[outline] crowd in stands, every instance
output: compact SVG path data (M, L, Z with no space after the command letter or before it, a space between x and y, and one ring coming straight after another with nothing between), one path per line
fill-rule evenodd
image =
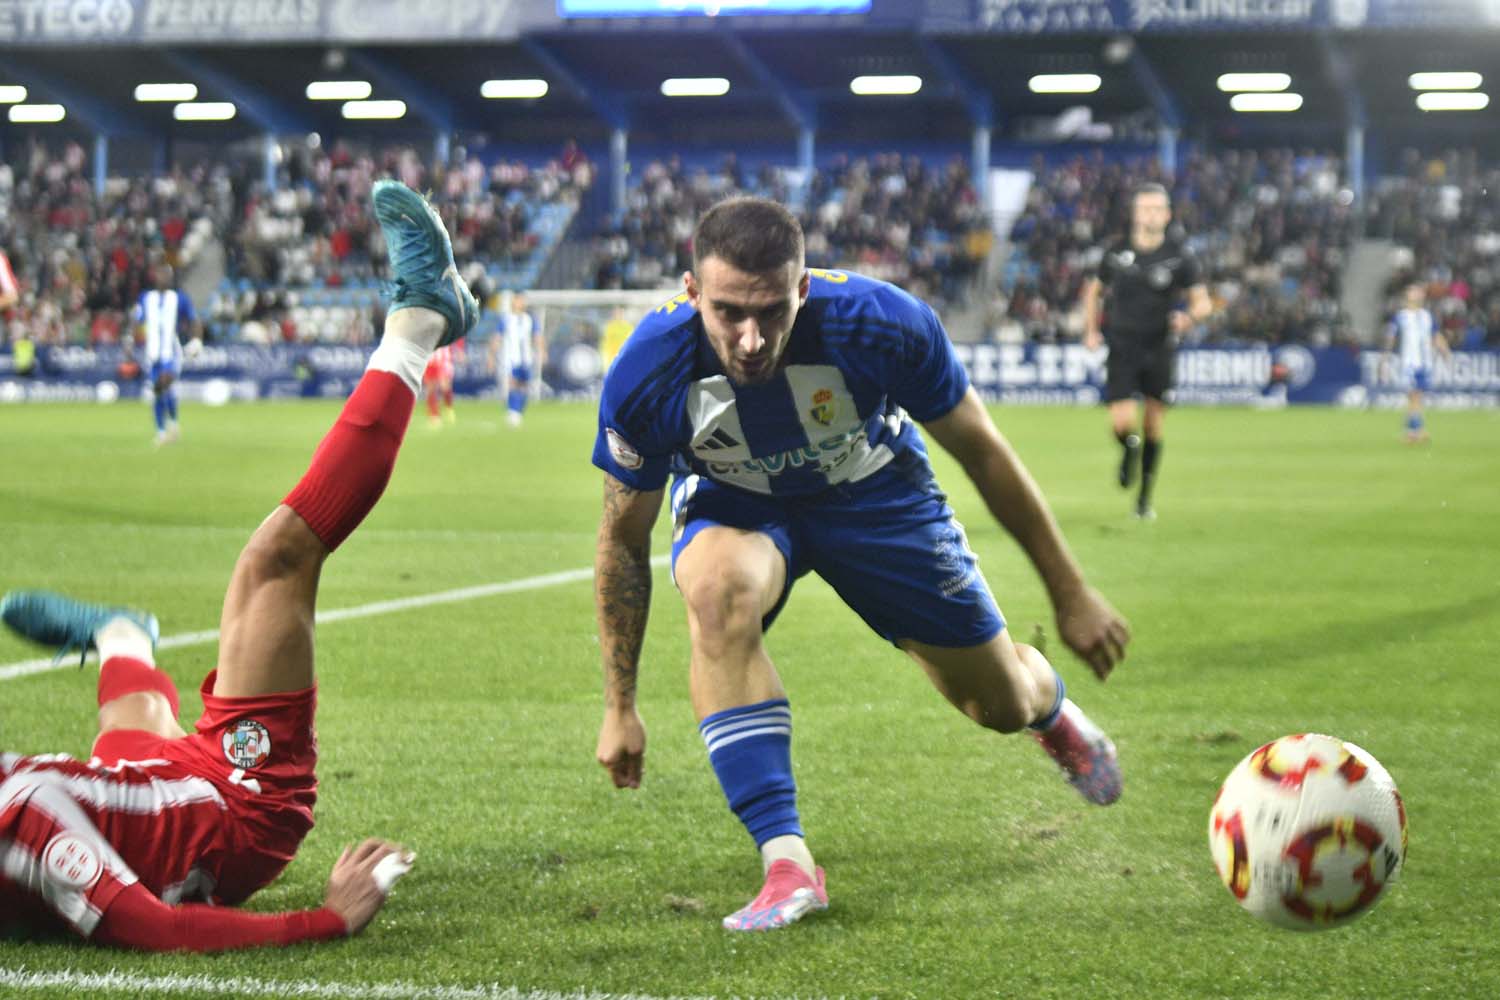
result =
M1146 182L1164 183L1172 193L1173 232L1198 258L1216 310L1211 320L1188 336L1188 342L1329 344L1353 339L1339 304L1341 273L1358 219L1352 194L1344 184L1336 156L1285 151L1230 151L1192 154L1181 163L1176 178L1167 178L1154 158L1118 163L1098 154L1049 168L1037 163L1025 210L1013 226L1014 262L1002 282L991 325L1001 339L1054 341L1082 339L1082 315L1077 307L1082 283L1096 269L1107 242L1127 234L1130 193Z
M369 208L370 187L381 177L395 177L417 190L429 191L450 233L457 259L509 263L530 253L536 241L527 224L540 205L577 196L591 184L592 168L585 158L565 164L562 157L537 168L509 159L486 165L475 156L460 156L446 171L430 171L411 147L391 148L378 153L356 153L340 143L330 148L296 149L286 163L288 184L270 192L257 188L237 216L231 236L231 278L247 278L259 286L335 286L376 281L386 277L384 245Z
M158 268L170 265L180 279L208 243L223 245L225 282L222 291L197 304L210 333L243 330L256 340L368 340L378 311L380 281L387 277L384 244L369 209L370 188L382 176L395 176L419 190L431 190L460 260L505 267L531 254L538 240L529 223L548 206L575 201L592 180L592 165L571 145L557 159L538 167L510 159L486 164L460 152L446 170L430 170L410 147L360 153L341 145L288 148L279 185L267 190L256 162L212 162L142 178L109 178L102 196L96 195L89 159L80 145L71 142L59 150L33 145L20 166L0 163L0 251L7 253L25 294L0 333L37 344L110 342L119 338L131 308ZM345 288L362 290L359 296L323 306L317 292ZM308 310L299 305L304 297L320 302Z
M118 339L126 312L149 283L154 265L188 266L214 236L213 220L227 213L231 195L223 168L176 169L149 179L110 178L101 197L96 195L83 148L70 142L55 156L39 146L31 149L21 166L0 162L0 250L5 252L25 295L0 324L11 340L25 337L37 344L107 342Z
M1483 162L1473 150L1423 156L1412 150L1402 155L1399 168L1376 185L1369 197L1369 236L1393 238L1397 247L1394 272L1388 287L1387 312L1395 312L1402 288L1414 282L1425 286L1428 306L1452 347L1500 347L1500 165Z
M1390 307L1405 283L1423 283L1440 326L1454 346L1500 346L1500 167L1471 152L1403 156L1390 174L1369 188L1361 218L1336 155L1288 150L1191 152L1168 179L1153 158L1121 159L1098 153L1051 165L1037 162L1023 209L1010 229L1010 260L996 282L977 295L991 249L991 229L962 159L939 166L899 153L840 158L804 180L784 166L743 167L732 153L711 167L688 167L676 156L647 163L629 190L625 214L595 242L592 279L597 288L670 287L690 265L692 225L713 202L742 192L778 198L801 212L810 266L850 268L895 282L942 308L970 300L989 306L988 329L1001 340L1080 340L1079 291L1108 241L1126 233L1130 191L1151 180L1171 189L1175 232L1201 261L1215 307L1214 316L1187 337L1189 343L1337 344L1370 339L1371 331L1352 330L1338 303L1346 259L1356 232L1394 239L1397 248ZM548 206L579 203L593 179L594 166L571 144L545 165L481 160L460 150L446 169L430 169L410 147L371 151L313 145L288 148L279 185L265 189L257 162L206 162L140 178L111 177L98 195L84 148L73 142L52 151L38 144L0 168L0 239L24 294L0 320L0 341L26 338L36 345L119 340L130 308L160 264L187 272L208 248L224 247L225 291L198 305L211 333L268 343L311 339L366 343L377 328L386 254L369 209L369 190L378 177L393 176L433 195L461 259L505 266L535 253L534 217Z
M846 267L900 284L918 296L940 305L965 298L991 249L991 231L964 161L956 158L937 170L916 156L889 153L868 157L842 157L812 175L802 198L789 169L764 165L749 176L732 153L715 169L687 169L678 156L650 162L630 190L623 219L598 241L593 279L596 288L654 288L672 286L691 263L691 234L697 218L716 201L739 194L765 195L794 205L800 199L808 262L813 267Z
M506 158L487 164L460 151L446 170L430 170L411 147L394 148L374 153L356 152L342 145L294 149L286 162L287 184L270 191L257 187L231 225L227 274L236 291L219 297L210 313L219 324L237 325L253 339L312 339L361 342L372 336L379 311L378 287L389 277L383 237L369 209L371 187L381 177L395 177L417 190L428 191L452 238L455 257L479 268L512 267L537 251L539 237L532 227L533 219L548 206L565 203L575 206L592 181L592 164L571 144L556 158L538 167ZM327 289L362 290L362 294L335 296L320 294Z

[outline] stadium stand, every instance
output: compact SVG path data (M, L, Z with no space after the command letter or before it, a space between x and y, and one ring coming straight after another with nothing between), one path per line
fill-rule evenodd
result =
M1428 305L1453 348L1500 347L1500 167L1468 148L1425 157L1413 149L1402 154L1399 170L1382 179L1371 196L1369 231L1394 240L1393 271L1387 287L1386 313L1394 312L1402 288L1413 281L1426 286Z
M810 266L846 267L892 281L940 305L965 300L990 250L990 231L964 161L954 159L934 168L918 156L891 151L871 156L838 156L812 175L802 216ZM627 213L596 245L593 281L595 288L654 288L672 284L691 263L690 237L694 220L715 201L743 193L791 200L793 191L789 165L762 165L748 179L734 154L725 154L717 169L687 168L681 155L649 163L630 192Z
M146 177L112 177L98 196L86 175L87 157L79 143L68 143L55 153L37 143L19 166L0 163L0 245L14 265L24 296L10 318L12 340L24 333L37 345L110 342L118 339L124 315L149 280L149 269L156 258L178 267L190 266L214 234L215 221L229 212L228 187L222 166L203 166Z
M410 146L358 152L345 144L292 150L281 187L269 191L227 161L209 161L151 176L110 178L101 197L92 191L85 149L71 142L56 151L36 143L21 167L0 164L0 235L27 294L10 319L12 340L23 331L34 344L108 343L118 339L125 311L147 281L153 259L191 268L204 244L223 233L227 267L205 313L211 337L262 343L293 341L368 343L379 318L383 252L366 202L373 179L389 175L435 189L459 257L482 266L492 288L529 288L575 217L593 178L587 157L539 163L463 156L447 171L433 171ZM1500 344L1500 169L1470 148L1427 157L1410 150L1371 190L1365 219L1355 217L1340 157L1324 151L1203 149L1186 156L1172 185L1176 222L1205 263L1218 311L1190 342L1208 344L1298 343L1319 347L1356 339L1338 301L1345 258L1358 224L1395 244L1388 296L1415 279L1424 283L1443 330L1456 348ZM963 161L932 167L920 156L893 152L833 158L810 178L803 212L811 265L852 268L887 278L943 306L987 292L976 284L991 249L989 231ZM1165 175L1153 158L1115 159L1100 152L1049 164L1040 157L990 303L990 333L1001 341L1061 342L1079 339L1078 292L1105 239L1124 230L1124 192ZM600 290L668 287L691 262L691 221L714 201L744 192L788 199L795 193L789 166L765 162L747 171L732 152L707 165L685 166L681 154L653 160L641 171L620 221L594 239L590 280Z
M1300 343L1322 346L1350 339L1339 302L1339 280L1356 219L1338 156L1281 149L1268 151L1199 151L1186 158L1174 180L1166 177L1154 159L1114 162L1099 154L1050 167L1038 163L1026 210L1010 232L1015 251L1003 269L995 323L1000 339L1050 342L1081 339L1081 318L1076 309L1081 283L1097 264L1103 242L1125 231L1129 191L1148 181L1167 182L1173 194L1174 222L1202 261L1217 308L1214 320L1191 335L1190 343Z
M380 232L369 213L369 188L381 176L394 176L417 188L430 188L452 236L457 258L483 270L491 288L530 288L578 210L581 195L592 181L587 159L564 165L560 158L536 165L507 159L486 164L477 156L459 156L445 169L431 170L410 146L363 154L338 143L330 150L298 148L289 160L287 186L271 191L259 190L248 201L230 235L230 267L210 310L222 335L236 330L250 341L309 340L361 343L370 340L386 273Z

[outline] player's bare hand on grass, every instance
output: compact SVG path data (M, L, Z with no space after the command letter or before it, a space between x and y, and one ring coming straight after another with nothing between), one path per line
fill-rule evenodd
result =
M642 777L646 736L644 724L637 710L632 706L628 708L607 707L595 755L600 764L609 771L616 788L639 788Z
M376 872L377 867L390 855L400 855L408 864L411 856L399 845L376 838L370 838L358 845L345 848L334 867L328 884L325 906L343 918L351 936L360 933L370 922L387 899L389 883L383 888Z
M1085 587L1073 597L1059 603L1056 610L1059 635L1070 649L1088 664L1101 681L1107 678L1117 664L1123 661L1130 636L1129 625L1116 609L1093 587Z

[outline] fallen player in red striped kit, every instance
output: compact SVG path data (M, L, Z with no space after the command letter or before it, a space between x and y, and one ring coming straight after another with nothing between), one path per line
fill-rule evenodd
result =
M44 591L14 591L0 601L0 620L29 639L100 655L99 733L87 763L57 754L0 753L0 930L65 928L100 944L140 949L208 951L339 938L360 932L383 905L392 883L410 867L413 855L394 844L373 838L346 850L334 866L322 907L268 915L232 909L274 879L290 861L313 823L316 782L314 611L321 566L372 509L386 487L413 410L423 370L434 349L465 335L477 319L477 304L454 269L450 242L440 220L421 197L395 181L381 181L371 196L388 245L396 281L383 339L302 479L254 533L236 563L223 605L217 667L202 683L204 712L192 734L178 727L178 690L153 661L159 626L150 613L87 603Z

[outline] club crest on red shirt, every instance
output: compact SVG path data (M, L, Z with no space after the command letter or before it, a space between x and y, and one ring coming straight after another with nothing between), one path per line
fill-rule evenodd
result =
M271 751L271 742L267 728L255 720L241 720L223 733L222 746L227 760L236 767L242 769L251 769L263 763L268 757Z

